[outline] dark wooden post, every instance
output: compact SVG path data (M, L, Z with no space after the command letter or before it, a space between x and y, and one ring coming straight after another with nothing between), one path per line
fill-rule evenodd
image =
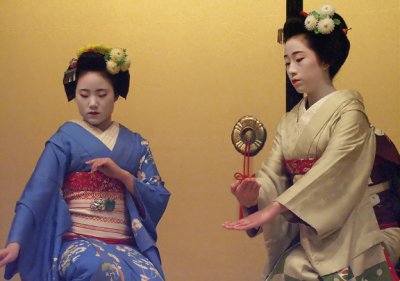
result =
M286 111L290 111L303 97L303 95L298 93L297 92L292 85L287 75L285 73L286 79ZM303 9L303 0L286 0L286 18L293 16L299 15L299 14Z

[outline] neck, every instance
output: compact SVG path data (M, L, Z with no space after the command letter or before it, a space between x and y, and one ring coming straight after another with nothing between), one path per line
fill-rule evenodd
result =
M324 97L335 91L336 91L335 87L333 86L332 81L327 82L329 83L324 83L318 87L313 91L308 92L307 95L308 107L312 106L315 103Z
M108 129L111 125L113 122L110 117L109 119L105 120L101 123L95 125L91 124L88 122L84 120L82 120L92 127L96 128L102 131L104 131Z
M112 124L112 120L110 119L111 120L107 120L97 126L97 128L103 131L107 130L111 125Z

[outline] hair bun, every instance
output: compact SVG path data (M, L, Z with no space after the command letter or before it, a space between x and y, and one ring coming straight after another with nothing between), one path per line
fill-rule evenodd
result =
M346 35L347 30L349 30L343 18L335 12L334 8L330 5L323 5L320 10L309 13L302 12L299 16L288 18L284 26L284 41L285 43L291 38L298 35L302 35L307 39L309 46L318 56L322 61L329 65L329 72L331 79L335 76L347 58L350 48L350 43Z
M129 70L130 62L125 49L115 48L110 48L104 45L86 45L78 50L76 59L71 60L69 67L64 73L64 77L63 82L68 101L72 100L75 96L77 81L82 74L86 72L91 71L102 73L109 79L113 87L115 95L126 98L129 90L130 78Z

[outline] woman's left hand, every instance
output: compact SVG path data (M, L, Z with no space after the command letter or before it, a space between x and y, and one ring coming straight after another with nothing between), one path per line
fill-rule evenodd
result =
M270 223L277 216L281 213L287 210L284 206L277 202L273 202L261 210L258 211L244 218L237 221L231 222L225 222L221 225L226 229L231 230L248 230L262 226L262 225Z

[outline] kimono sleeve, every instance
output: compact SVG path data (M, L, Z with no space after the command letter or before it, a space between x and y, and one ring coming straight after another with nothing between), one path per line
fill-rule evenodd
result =
M284 192L288 185L288 179L285 168L283 164L284 157L283 157L281 141L282 131L282 123L284 119L282 119L277 128L277 132L267 159L263 162L260 171L256 174L256 179L261 186L260 193L258 200L258 208L261 209L268 205ZM282 215L278 215L271 223L262 226L262 230L264 237L264 242L267 253L266 261L264 271L267 274L271 272L278 259L289 246L298 233L298 228L297 224L290 224Z
M273 141L272 147L270 151L266 160L262 164L261 169L257 172L256 177L257 182L261 185L260 194L258 200L258 209L261 209L273 201L282 191L281 189L287 187L287 179L284 173L282 162L283 160L283 154L281 150L281 121L277 127L277 131ZM261 226L260 228L247 231L247 234L251 237L258 235L262 230ZM246 216L250 215L253 212L243 207L243 214Z
M9 234L8 243L15 242L19 242L20 244L24 241L26 241L33 227L40 225L47 211L47 206L49 199L54 197L55 194L59 194L60 189L64 176L66 157L64 153L52 142L47 142L45 148L40 157L35 169L26 186L19 200L16 205L15 214L11 229Z
M288 179L285 172L283 164L284 157L283 156L281 144L281 134L282 120L278 125L276 134L274 138L271 150L270 150L267 158L262 164L261 169L257 172L256 177L257 182L261 185L258 201L258 210L260 210L266 206L270 203L280 194L287 188L288 184ZM262 228L257 229L252 229L246 232L251 238L261 233ZM246 216L250 215L252 211L243 207L243 214Z
M257 173L256 178L258 182L261 186L261 194L259 198L259 203L260 207L264 207L268 204L280 194L284 192L288 186L288 179L285 168L283 164L284 158L282 150L281 140L282 136L281 130L283 119L278 125L276 135L274 138L272 146L267 158L262 164L260 171Z
M27 184L22 195L17 203L13 222L8 239L8 243L17 242L20 244L21 248L18 259L14 262L6 265L5 277L8 281L17 272L19 272L22 280L47 280L48 274L53 262L53 257L57 256L58 250L55 244L55 239L60 242L62 233L70 227L71 223L68 211L63 200L61 200L60 189L63 179L68 159L62 148L53 142L48 141L34 171Z
M161 218L167 206L170 194L168 190L166 189L155 164L154 159L147 141L143 140L141 143L141 155L139 167L137 174L134 180L135 192L134 196L138 203L140 208L144 213L144 217L149 216L155 228Z
M353 110L345 110L334 122L331 128L330 138L327 147L319 159L308 172L275 200L287 208L312 228L322 239L339 229L353 210L361 201L365 193L375 153L375 137L364 111L355 109Z

